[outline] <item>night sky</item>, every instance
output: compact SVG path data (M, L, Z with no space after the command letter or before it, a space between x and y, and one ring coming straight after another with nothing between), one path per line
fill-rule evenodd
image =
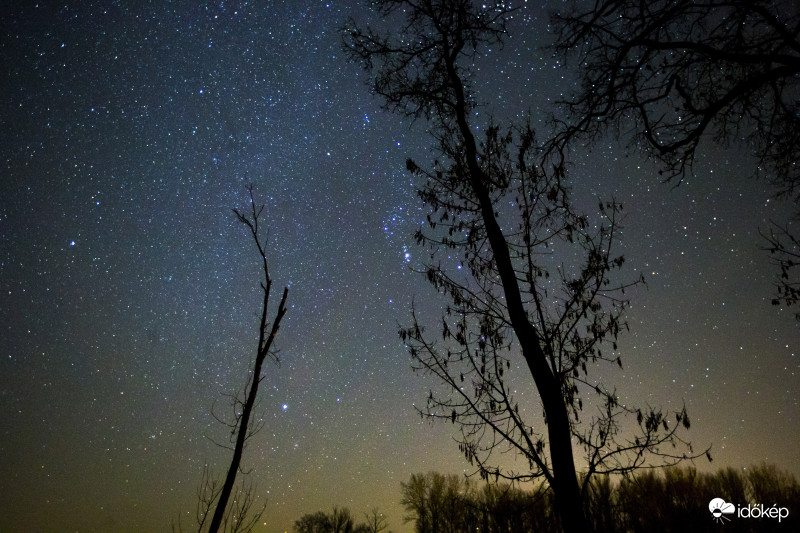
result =
M358 518L374 506L389 515L392 529L403 531L400 484L416 471L472 472L452 440L454 427L423 422L414 410L437 383L410 370L410 359L396 333L409 320L411 301L430 314L446 305L413 269L426 258L412 238L425 216L404 163L409 155L422 164L432 160L424 123L409 124L383 110L367 88L367 75L343 57L340 30L350 17L373 21L375 16L349 2L307 0L292 2L218 2L200 7L191 2L73 2L71 7L16 2L2 11L2 107L0 138L0 531L166 531L182 510L186 524L205 463L223 475L231 454L209 440L226 441L226 430L210 413L228 414L223 396L242 386L257 343L260 267L253 242L230 210L248 207L247 182L265 205L271 272L278 288L289 285L288 311L278 337L282 365L266 367L260 411L266 425L245 450L244 463L267 504L262 531L287 531L300 515L347 505ZM753 163L737 149L704 144L693 176L677 187L660 183L656 168L611 139L573 156L572 181L580 205L596 210L595 194L622 200L626 214L622 245L629 277L644 273L648 286L631 292L630 329L618 346L625 367L600 370L625 402L679 409L684 400L693 424L688 436L699 451L711 444L714 463L697 462L701 470L768 462L800 475L800 334L793 310L770 306L774 270L758 236L771 220L786 221L795 206L773 200L767 185L751 178ZM545 136L554 98L571 90L572 73L539 47L549 42L547 12L535 2L514 14L505 46L476 66L477 97L484 105L474 122L529 116ZM535 408L534 390L519 397Z

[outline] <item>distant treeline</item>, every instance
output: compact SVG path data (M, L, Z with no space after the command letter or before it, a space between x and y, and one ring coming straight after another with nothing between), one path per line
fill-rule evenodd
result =
M584 492L584 506L595 533L662 532L726 532L800 531L800 487L795 477L770 465L761 465L739 470L728 468L712 473L699 473L692 467L642 470L632 477L617 479L596 476ZM407 512L404 518L418 533L503 532L558 532L559 528L553 505L552 492L542 487L518 487L503 483L479 483L464 476L430 473L412 475L408 482L402 483L402 502ZM296 533L345 533L371 531L375 533L386 530L386 522L354 525L352 520L340 520L350 512L336 508L331 516L321 512L311 515L306 515L295 523ZM377 518L378 513L373 511L372 517Z

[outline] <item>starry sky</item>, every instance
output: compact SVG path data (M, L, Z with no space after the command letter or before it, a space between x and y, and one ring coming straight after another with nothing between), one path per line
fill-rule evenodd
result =
M412 240L426 213L404 168L407 156L423 163L432 158L424 123L409 124L383 110L366 85L369 76L343 57L340 30L349 18L374 22L376 16L354 2L302 0L287 2L129 2L15 3L2 8L2 107L0 133L0 530L165 531L181 513L186 524L205 464L222 475L231 455L211 442L226 440L226 429L211 417L211 407L226 415L224 396L242 386L257 342L260 267L253 243L230 210L248 206L246 184L253 182L269 228L269 263L277 287L289 286L288 310L278 337L282 365L267 367L259 413L265 424L245 452L244 463L267 506L259 532L286 531L300 515L347 505L357 517L375 506L388 515L393 530L403 530L400 483L417 471L471 472L452 440L454 427L423 422L415 412L435 382L414 372L396 330L409 321L411 301L433 314L445 304L413 269L426 257ZM697 468L740 467L767 461L800 476L800 356L800 332L791 310L770 306L774 271L758 234L772 219L786 221L795 207L772 199L768 186L751 178L753 164L740 150L704 144L693 176L677 187L659 183L657 169L612 139L574 154L571 172L577 199L591 210L597 195L622 199L627 211L622 242L627 274L644 273L648 286L631 292L630 329L618 346L625 368L600 370L626 402L677 409L685 402L693 424L688 436L699 450L710 444L715 461ZM476 95L483 105L474 121L528 117L544 132L556 98L570 91L574 74L542 47L550 41L547 11L535 2L514 13L506 43L476 64ZM537 401L533 390L521 393L520 401Z

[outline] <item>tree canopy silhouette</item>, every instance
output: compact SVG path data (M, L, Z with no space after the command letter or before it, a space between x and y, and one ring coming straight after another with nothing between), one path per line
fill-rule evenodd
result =
M586 531L588 526L581 503L590 478L597 473L625 473L648 464L673 464L693 454L679 432L690 425L684 408L670 416L656 408L641 409L620 403L615 391L590 372L601 362L621 363L615 340L626 329L624 288L642 281L620 282L613 279L625 260L614 252L622 206L614 201L600 201L595 219L575 213L563 168L551 173L536 163L541 155L530 125L480 124L481 138L473 121L475 107L470 67L475 58L502 42L508 10L497 2L479 7L469 0L386 0L374 3L383 18L397 22L395 35L382 35L351 20L346 37L346 50L373 75L373 90L384 99L387 108L399 114L427 121L437 159L427 168L409 159L406 168L420 180L419 196L430 209L427 222L416 235L417 241L429 249L431 260L423 274L450 302L441 318L437 337L427 334L419 316L412 309L412 325L399 331L417 368L436 376L444 386L442 394L431 392L422 415L451 422L460 428L459 448L482 476L516 480L545 479L554 492L557 514L565 531ZM526 459L525 471L512 471L497 465L495 454L508 450ZM531 406L518 403L515 390L523 384L538 391L544 416ZM573 441L582 452L586 466L578 480ZM518 367L528 371L524 381L512 376ZM630 419L634 432L622 434L624 419Z
M795 511L800 505L800 487L795 476L772 465L763 464L736 468L728 467L712 472L700 472L693 466L668 467L658 471L650 469L637 471L626 477L596 476L589 483L585 503L590 531L594 533L668 532L687 531L717 533L722 530L744 533L771 531L798 531L800 518ZM401 504L405 509L404 523L412 523L415 533L451 532L455 533L479 531L483 533L536 532L555 532L559 530L553 519L553 495L542 482L520 487L508 482L480 482L462 475L433 472L411 474L409 480L401 483ZM385 517L375 509L365 515L367 522L353 525L352 515L347 508L334 507L333 513L318 512L304 515L293 524L295 533L331 533L338 530L356 533L376 533L386 529ZM744 519L731 515L724 518L712 512L712 505L717 498L741 508L752 506L767 509L765 502L773 502L771 516L758 519Z
M689 0L599 0L588 6L574 5L552 14L557 36L555 48L565 58L578 64L579 88L569 99L561 102L565 111L557 121L561 129L549 145L549 154L560 165L573 142L582 147L611 133L622 136L660 162L665 180L681 179L691 172L702 140L710 139L719 144L740 146L755 157L754 174L770 181L777 197L788 197L800 203L800 41L800 11L792 0L710 0L702 3ZM795 305L800 294L797 264L800 251L797 238L784 224L774 224L767 235L769 251L780 270L774 304Z
M387 522L385 516L376 509L372 509L371 513L365 513L366 522L355 524L353 516L348 508L335 506L331 515L321 511L311 514L304 515L294 523L293 530L297 533L379 533L387 529Z

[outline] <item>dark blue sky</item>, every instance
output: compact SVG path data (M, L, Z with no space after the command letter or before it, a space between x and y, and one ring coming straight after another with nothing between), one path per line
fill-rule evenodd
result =
M0 219L0 530L165 530L180 511L193 511L195 489L206 463L221 474L230 457L205 437L224 440L226 431L209 414L213 402L242 385L256 343L259 265L253 246L230 210L247 205L246 183L254 182L270 228L270 263L276 285L290 285L289 308L278 339L283 366L268 368L261 408L266 425L247 450L244 461L267 503L264 531L285 531L303 514L345 504L359 516L374 506L389 514L393 529L401 529L400 482L419 471L470 472L451 437L452 427L426 424L413 412L436 382L411 372L409 358L397 336L397 325L408 322L412 298L430 314L445 305L410 267L421 265L425 252L414 245L413 233L426 216L404 167L407 156L425 163L430 143L422 124L409 125L382 111L365 84L366 75L342 56L340 30L350 16L363 21L373 16L347 2L298 2L132 4L83 2L73 8L19 3L3 10ZM705 145L692 178L676 189L660 183L655 168L615 141L574 154L573 177L576 196L591 210L597 195L621 198L628 212L622 242L628 274L644 273L648 286L632 293L631 330L619 343L625 368L600 371L627 402L678 408L684 400L693 423L689 437L699 449L713 443L714 467L770 462L800 474L796 438L800 434L798 328L791 311L771 306L773 270L757 233L773 219L785 220L792 207L773 201L765 185L750 178L753 164L737 150ZM506 45L475 68L481 110L474 123L528 115L543 129L555 98L570 91L570 71L538 47L549 41L547 13L528 5L515 14ZM533 389L519 393L536 410Z

